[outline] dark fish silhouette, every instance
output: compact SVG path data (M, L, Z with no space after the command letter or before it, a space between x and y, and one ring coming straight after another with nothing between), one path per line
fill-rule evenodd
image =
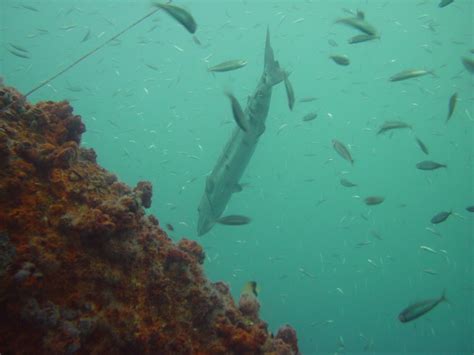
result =
M358 185L354 183L353 183L350 181L344 178L342 178L340 179L340 183L342 186L349 187L354 187Z
M345 145L341 142L335 139L332 140L333 147L339 155L352 164L354 163L354 161L349 151Z
M230 216L225 216L220 218L216 220L216 222L225 225L234 225L232 226L249 224L252 220L248 217L240 215L228 215Z
M229 99L231 102L232 111L234 119L239 127L240 127L243 131L248 132L249 128L248 120L246 118L245 114L242 109L238 101L233 94L229 92L225 92L225 94Z
M432 161L423 161L416 164L416 167L421 170L435 170L441 168L445 168L448 166L445 164L443 164Z
M194 34L197 28L197 24L191 14L182 8L171 4L166 4L154 3L154 6L158 7L166 12L187 29L190 33Z
M439 213L432 217L431 222L431 223L436 224L438 224L444 222L452 213L452 211L446 212L448 211L443 211Z
M419 138L415 137L417 143L421 150L427 155L429 154L428 148L427 147Z
M348 57L344 55L331 55L330 57L335 63L340 65L343 66L348 66L350 63L350 61Z
M448 113L446 121L447 122L449 121L455 109L457 101L457 93L454 93L450 98L449 102Z
M383 123L383 124L379 129L377 132L377 135L382 134L390 130L406 128L412 129L412 126L404 122L400 121L387 121Z
M295 101L295 97L294 90L288 78L289 74L287 73L285 73L284 79L284 83L287 96L288 104L288 105L291 111L293 109Z
M441 1L438 6L441 8L445 7L454 2L454 0L441 0Z
M366 205L376 205L380 204L384 201L384 197L378 196L370 196L366 198L365 197L364 201Z
M440 303L447 300L444 290L442 294L438 299L426 300L415 303L411 305L406 308L400 313L398 317L401 323L405 323L416 319L422 316L430 311L434 308Z

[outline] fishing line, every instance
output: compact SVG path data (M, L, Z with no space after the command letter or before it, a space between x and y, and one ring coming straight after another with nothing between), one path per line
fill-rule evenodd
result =
M157 12L161 8L156 8L146 15L128 26L124 29L100 45L94 49L84 55L75 61L65 68L48 79L44 81L23 95L25 98L43 87L75 66L113 41L123 34L131 29L143 21Z

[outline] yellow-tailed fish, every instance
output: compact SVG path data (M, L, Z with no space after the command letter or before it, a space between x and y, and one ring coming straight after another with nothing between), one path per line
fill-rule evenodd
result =
M257 297L260 291L256 281L247 281L242 290L241 294L249 294L254 296Z

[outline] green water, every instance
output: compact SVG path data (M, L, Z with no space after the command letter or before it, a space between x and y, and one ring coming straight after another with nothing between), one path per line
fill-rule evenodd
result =
M229 282L236 300L245 281L256 280L260 287L261 316L273 332L287 322L297 329L301 353L416 353L469 354L473 352L473 217L465 208L473 203L473 76L461 65L461 56L473 57L473 1L459 0L442 9L436 1L244 1L175 1L190 10L198 23L197 37L202 45L197 45L187 31L165 14L158 13L31 96L31 101L68 99L87 125L82 144L97 150L99 163L133 186L140 180L152 181L155 194L150 212L157 215L162 226L169 222L175 228L170 237L198 239L206 251L205 272L211 280ZM151 10L148 1L1 1L0 6L0 72L7 84L26 92ZM231 89L244 106L262 73L265 30L268 24L276 59L288 71L298 99L309 95L319 98L311 103L298 103L290 113L283 84L275 87L265 132L241 181L250 184L230 201L226 213L251 216L252 224L238 227L218 226L201 238L196 237L197 208L204 189L204 183L235 125L224 90ZM342 8L364 10L367 21L377 28L382 39L350 46L346 39L360 33L333 21L349 15ZM403 325L398 319L399 312L414 301L438 297L445 288L449 300L418 320ZM241 70L210 75L206 67L231 59L245 59L250 63ZM401 82L388 82L389 76L409 68L433 69L436 74ZM376 130L387 120L402 120L414 128L377 136ZM332 138L347 144L355 161L353 167L333 150ZM425 159L448 164L448 169L421 172L414 165ZM8 52L9 42L28 49L31 59L20 58ZM457 91L459 99L452 119L445 125L449 98ZM442 210L457 213L433 228L429 219ZM343 68L327 58L331 54L347 54L352 64ZM367 207L362 200L371 194L386 197L381 205ZM431 155L425 156L415 142L416 135L428 146ZM319 112L316 121L302 122L302 117L313 110ZM359 184L349 189L339 184L341 176ZM438 253L425 252L420 246L429 246ZM426 274L425 269L436 270L437 275ZM382 240L373 237L371 230L379 234ZM82 41L90 28L90 39ZM33 6L37 11L19 5Z

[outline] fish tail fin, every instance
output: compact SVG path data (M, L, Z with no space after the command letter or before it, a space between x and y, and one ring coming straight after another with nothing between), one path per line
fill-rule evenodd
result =
M280 67L279 63L274 58L274 53L270 41L270 35L269 28L267 27L265 48L264 65L264 73L266 77L267 82L272 86L277 84L284 80L284 71Z
M433 76L433 77L438 78L440 77L436 74L435 69L432 69L427 72Z

